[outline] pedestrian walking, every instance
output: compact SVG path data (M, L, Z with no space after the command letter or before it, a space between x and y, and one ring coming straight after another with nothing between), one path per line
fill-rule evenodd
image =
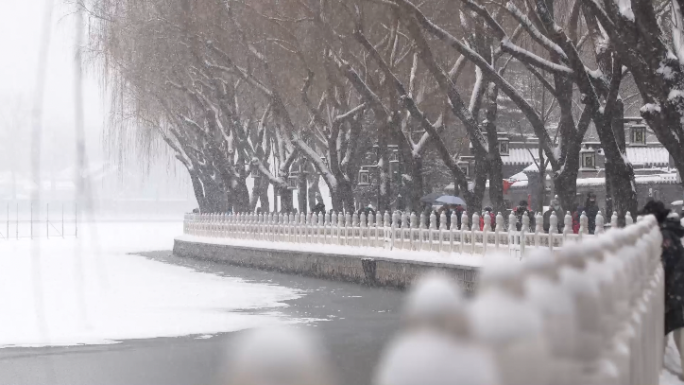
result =
M644 207L640 214L645 215L651 214L655 216L659 224L663 240L661 259L665 276L665 335L673 333L674 340L680 355L681 364L684 368L684 318L684 247L681 240L684 235L684 228L678 218L668 217L670 212L661 201L650 201Z
M519 204L514 213L516 217L516 227L517 231L521 231L523 224L523 217L528 216L530 220L529 223L529 228L525 229L528 232L530 228L534 229L535 225L534 212L528 209L528 203L524 200L520 200Z
M484 230L485 220L485 216L489 216L490 218L491 230L494 230L496 225L496 219L492 208L488 206L489 207L485 207L483 214L480 219L480 230L482 231Z
M594 234L596 225L596 217L599 211L599 209L596 200L596 194L592 192L589 192L585 201L584 210L588 219L588 230L589 234Z
M543 229L545 233L549 233L550 229L550 223L551 215L555 212L558 220L557 225L558 233L562 233L563 227L564 216L565 214L560 204L557 196L556 196L551 200L549 208L543 215Z

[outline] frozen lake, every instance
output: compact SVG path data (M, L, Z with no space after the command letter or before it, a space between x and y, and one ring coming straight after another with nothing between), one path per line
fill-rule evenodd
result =
M33 347L112 343L125 340L212 334L280 323L303 322L308 320L285 317L281 310L289 305L283 302L304 296L302 291L275 285L248 282L238 277L225 277L150 260L130 253L157 250L171 250L174 236L182 234L182 222L141 223L137 222L110 222L81 225L79 239L0 240L0 347Z

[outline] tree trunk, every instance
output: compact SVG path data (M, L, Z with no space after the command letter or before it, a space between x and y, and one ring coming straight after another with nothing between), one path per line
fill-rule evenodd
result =
M193 188L194 195L198 204L200 213L207 212L207 203L203 187L199 177L195 171L189 173Z
M268 195L268 189L270 184L267 178L262 176L254 179L254 183L250 200L250 205L251 211L255 210L259 202L262 212L270 212L270 207Z
M307 203L308 199L308 184L307 177L305 172L301 172L298 177L298 208L300 213L306 214L308 211L308 207Z
M353 190L350 182L344 179L339 182L338 187L339 195L340 199L343 204L344 211L349 212L353 212L355 211Z
M240 176L236 181L234 185L232 190L233 198L233 210L236 212L251 212L250 200L249 191L247 187L246 180L246 176Z
M572 213L578 209L576 180L578 175L577 168L567 167L560 173L555 173L553 177L554 189L556 195L558 195L562 209L567 213ZM560 217L559 222L563 220Z
M546 167L543 150L540 146L539 151L539 186L537 212L544 214L544 205L546 197Z
M421 203L420 199L424 196L425 191L423 173L423 158L419 155L413 155L411 164L410 181L407 186L406 192L408 200L409 210L419 212L420 210Z
M310 212L314 212L315 206L319 203L323 203L319 187L320 180L320 176L316 173L313 177L310 186L308 190L308 194L309 208Z
M294 211L293 202L293 194L291 190L285 186L277 187L277 191L280 197L280 213L291 213Z
M498 113L498 88L494 83L490 83L487 88L485 107L485 117L486 121L482 124L486 127L486 131L488 146L488 157L487 161L489 168L489 194L493 207L494 213L505 212L503 177L503 163L501 157L499 146L496 122Z

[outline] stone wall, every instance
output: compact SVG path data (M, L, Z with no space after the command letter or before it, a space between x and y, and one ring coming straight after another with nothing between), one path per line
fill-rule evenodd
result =
M402 289L408 286L417 277L429 271L438 271L454 278L469 293L473 293L477 273L476 269L472 267L384 258L364 258L357 256L341 255L303 251L299 252L284 250L261 249L257 248L192 242L176 239L174 245L174 254L183 257L208 260L240 266L303 275L332 280L360 283L376 286L392 287Z

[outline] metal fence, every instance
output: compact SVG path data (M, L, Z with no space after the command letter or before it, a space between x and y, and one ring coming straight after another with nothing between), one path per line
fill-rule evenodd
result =
M33 204L29 202L8 202L0 205L0 240L52 238L78 237L78 208L75 203L65 202L55 202L39 204Z
M554 213L550 218L549 234L543 231L543 217L537 214L534 228L530 228L530 217L522 216L521 231L517 230L517 217L511 213L506 224L502 214L496 215L496 223L492 224L490 215L484 215L483 227L478 213L470 215L464 211L460 218L461 226L446 226L448 220L443 212L439 218L433 213L430 217L428 228L427 216L395 212L394 214L374 215L345 213L309 214L255 214L249 213L227 214L186 214L184 221L184 232L189 235L261 241L334 245L451 253L485 254L490 250L508 251L519 257L531 250L542 248L557 249L570 242L576 242L595 235L589 234L588 217L582 213L578 235L572 232L572 218L568 213L564 218L563 232L558 233L558 219ZM603 215L599 212L595 219L596 234L604 233L606 226ZM615 212L608 226L617 227L618 218ZM460 219L452 213L451 223L456 224ZM628 225L633 223L629 212L625 219Z

